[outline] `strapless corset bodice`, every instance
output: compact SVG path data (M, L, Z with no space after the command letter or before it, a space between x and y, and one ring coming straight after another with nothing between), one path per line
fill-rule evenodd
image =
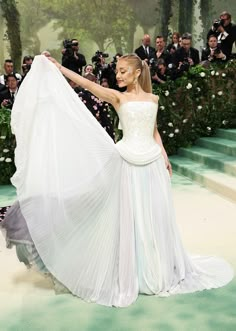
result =
M161 155L161 149L155 140L153 134L156 121L157 110L157 106L154 102L144 101L132 101L121 104L118 114L120 122L123 132L123 139L116 144L118 150L122 157L128 161L134 164L146 164L151 162Z

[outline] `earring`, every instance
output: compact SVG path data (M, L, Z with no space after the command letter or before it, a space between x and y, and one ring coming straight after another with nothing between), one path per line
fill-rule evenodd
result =
M135 77L133 81L133 84L136 85L137 83L137 78Z

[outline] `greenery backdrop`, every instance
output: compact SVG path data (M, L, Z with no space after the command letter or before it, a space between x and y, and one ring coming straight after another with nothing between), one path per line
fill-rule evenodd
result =
M55 0L0 0L0 38L4 38L2 46L7 46L10 55L16 64L16 67L19 71L22 54L36 55L43 51L41 43L40 31L46 29L47 48L57 59L61 58L62 39L79 38L82 50L89 62L95 50L108 51L111 56L118 52L126 53L131 52L140 44L143 33L150 33L153 42L157 34L162 34L167 38L174 30L182 33L187 31L193 33L195 43L203 47L206 37L206 32L210 27L213 19L218 17L220 12L224 10L231 11L233 18L236 17L236 2L232 0L227 0L223 2L219 0L145 0L103 0L73 0L67 1ZM49 24L56 32L53 36L54 40L50 40L49 31ZM0 61L3 62L4 52L5 47L0 47Z

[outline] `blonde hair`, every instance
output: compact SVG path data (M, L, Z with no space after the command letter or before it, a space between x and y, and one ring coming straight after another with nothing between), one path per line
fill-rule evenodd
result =
M140 59L138 55L134 54L128 54L120 57L119 60L123 60L122 59L126 61L136 70L136 69L140 69L141 71L141 73L139 77L138 76L138 81L142 89L147 93L152 93L152 88L150 72L148 65L146 61Z

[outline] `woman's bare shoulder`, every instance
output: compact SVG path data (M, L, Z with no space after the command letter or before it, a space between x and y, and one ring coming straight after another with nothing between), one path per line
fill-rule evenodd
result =
M150 93L150 97L153 102L158 103L159 99L159 96L157 95L153 95L155 94Z

